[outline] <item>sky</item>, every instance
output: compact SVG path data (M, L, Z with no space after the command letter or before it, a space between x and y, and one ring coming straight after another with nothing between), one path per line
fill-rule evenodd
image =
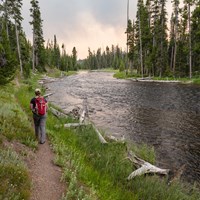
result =
M76 47L78 59L85 59L88 55L88 48L95 52L99 48L105 51L106 46L117 45L124 50L126 49L126 36L125 32L127 20L127 0L38 0L41 13L41 18L43 21L43 32L45 41L52 40L52 42L55 34L60 47L63 43L68 54L71 55L73 47ZM22 25L28 39L32 42L32 28L29 22L31 21L29 8L31 7L29 0L23 0L22 15L24 19ZM137 6L137 0L129 0L129 19L135 19ZM171 0L168 0L167 7L170 11Z

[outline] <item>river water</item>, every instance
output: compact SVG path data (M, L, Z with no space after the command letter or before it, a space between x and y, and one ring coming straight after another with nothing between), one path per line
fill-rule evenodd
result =
M154 146L156 152L157 160L156 165L162 168L169 168L175 173L182 168L183 172L181 178L190 182L196 181L200 183L200 86L171 83L134 82L131 80L121 80L113 78L113 73L99 72L83 72L76 75L63 78L48 84L50 91L56 93L49 97L49 101L58 105L67 112L71 110L75 107L82 107L83 98L87 98L89 114L90 119L95 123L98 128L105 131L106 134L119 138L123 137L132 142L140 144L145 143Z

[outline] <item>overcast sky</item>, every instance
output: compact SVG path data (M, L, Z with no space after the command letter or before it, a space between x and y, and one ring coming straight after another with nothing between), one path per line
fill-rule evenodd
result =
M41 13L41 17L43 21L43 26L44 38L47 43L48 40L53 40L55 34L57 38L57 42L61 45L64 42L66 49L67 53L71 55L73 47L76 47L78 54L78 58L82 59L88 57L88 48L96 51L100 46L103 50L107 46L111 47L111 45L119 45L124 51L126 48L126 35L125 35L127 12L127 0L38 0ZM31 21L29 8L31 7L30 2L31 1L23 0L23 8L22 13L24 20L22 25L27 36L29 40L32 40L32 28L29 24L30 20ZM136 14L137 0L130 0L130 19L135 19ZM167 7L169 7L171 0L168 0Z

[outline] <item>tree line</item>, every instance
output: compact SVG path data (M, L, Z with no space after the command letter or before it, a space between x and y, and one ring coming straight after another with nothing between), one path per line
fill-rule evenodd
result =
M4 84L8 82L13 79L18 69L20 72L21 76L26 78L30 76L31 70L35 71L44 72L46 71L45 66L54 67L65 71L72 70L77 70L77 51L75 47L72 50L72 55L66 55L65 45L63 43L61 49L58 44L56 36L55 34L53 40L47 42L45 47L45 41L43 35L43 21L41 17L41 14L39 5L39 1L35 0L30 0L30 14L31 18L30 25L32 28L33 38L31 42L27 39L25 33L21 24L23 19L21 11L23 5L22 0L1 0L0 9L0 84Z
M180 77L185 77L200 76L200 0L172 0L172 13L169 21L166 6L167 0L138 0L137 5L137 9L136 20L127 19L127 27L125 33L127 36L127 52L118 51L118 47L109 49L107 46L105 51L102 54L100 49L92 53L89 48L89 54L85 62L88 68L97 69L101 67L113 67L116 69L125 69L126 73L129 74L137 73L141 76Z
M191 75L199 75L200 69L200 55L199 53L200 37L199 33L200 29L199 23L200 17L200 2L195 0L183 0L182 2L183 6L180 6L180 0L172 0L172 12L169 23L167 19L168 15L166 8L166 0L146 0L145 4L143 0L138 0L137 7L137 15L135 21L128 20L127 33L127 43L129 48L128 57L132 67L138 71L141 75L158 76L193 77Z
M200 72L200 4L199 0L183 0L181 5L179 0L172 0L172 13L169 21L166 6L167 0L138 0L137 5L137 12L135 20L127 19L127 26L125 32L127 39L127 51L123 51L118 45L109 47L108 46L104 49L99 48L96 52L89 48L87 58L81 61L77 61L77 52L76 47L73 48L71 55L67 55L65 43L59 46L56 36L51 40L46 41L46 46L43 34L43 23L38 0L30 0L30 14L31 18L30 25L32 28L33 37L31 43L26 37L25 33L21 24L23 19L21 11L23 5L22 0L1 0L0 9L0 84L6 83L13 79L16 73L16 70L20 71L21 76L25 77L29 77L31 71L37 70L41 72L46 71L46 66L55 67L64 71L83 69L98 69L111 67L115 69L125 70L127 74L137 73L141 76L159 76L190 77L199 76Z

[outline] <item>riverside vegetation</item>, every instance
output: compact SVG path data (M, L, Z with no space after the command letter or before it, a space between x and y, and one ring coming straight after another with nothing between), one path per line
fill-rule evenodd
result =
M54 126L75 121L71 118L59 119L49 113L47 123L47 133L53 150L56 155L54 163L62 168L63 173L60 181L66 182L67 191L61 200L79 199L86 200L92 200L99 199L106 200L110 199L115 200L136 200L140 199L175 200L195 200L200 199L200 194L196 184L192 186L186 183L182 183L177 180L168 185L168 178L161 178L157 176L145 176L137 177L131 181L127 181L128 175L136 169L131 162L127 159L127 148L132 149L138 156L147 161L155 164L155 156L154 149L145 145L140 146L132 145L127 142L119 142L111 141L107 144L101 144L93 128L89 126L73 129L66 129L62 126ZM32 124L31 113L29 107L29 102L36 87L38 87L37 82L39 75L36 75L27 81L22 81L19 85L14 82L0 88L0 182L0 199L13 199L18 200L30 198L31 181L28 168L26 161L29 155L28 151L37 151L37 143L35 139ZM20 150L15 148L16 144L20 144L26 147L25 151Z
M172 76L168 76L170 77L152 77L152 80L157 80L172 81L180 81L181 83L185 83L200 84L200 76L194 76L192 79L188 78L175 78ZM129 73L130 74L126 75L125 71L117 71L116 73L115 71L114 77L117 78L121 79L132 78L141 78L141 76L136 73L131 73L133 74Z

